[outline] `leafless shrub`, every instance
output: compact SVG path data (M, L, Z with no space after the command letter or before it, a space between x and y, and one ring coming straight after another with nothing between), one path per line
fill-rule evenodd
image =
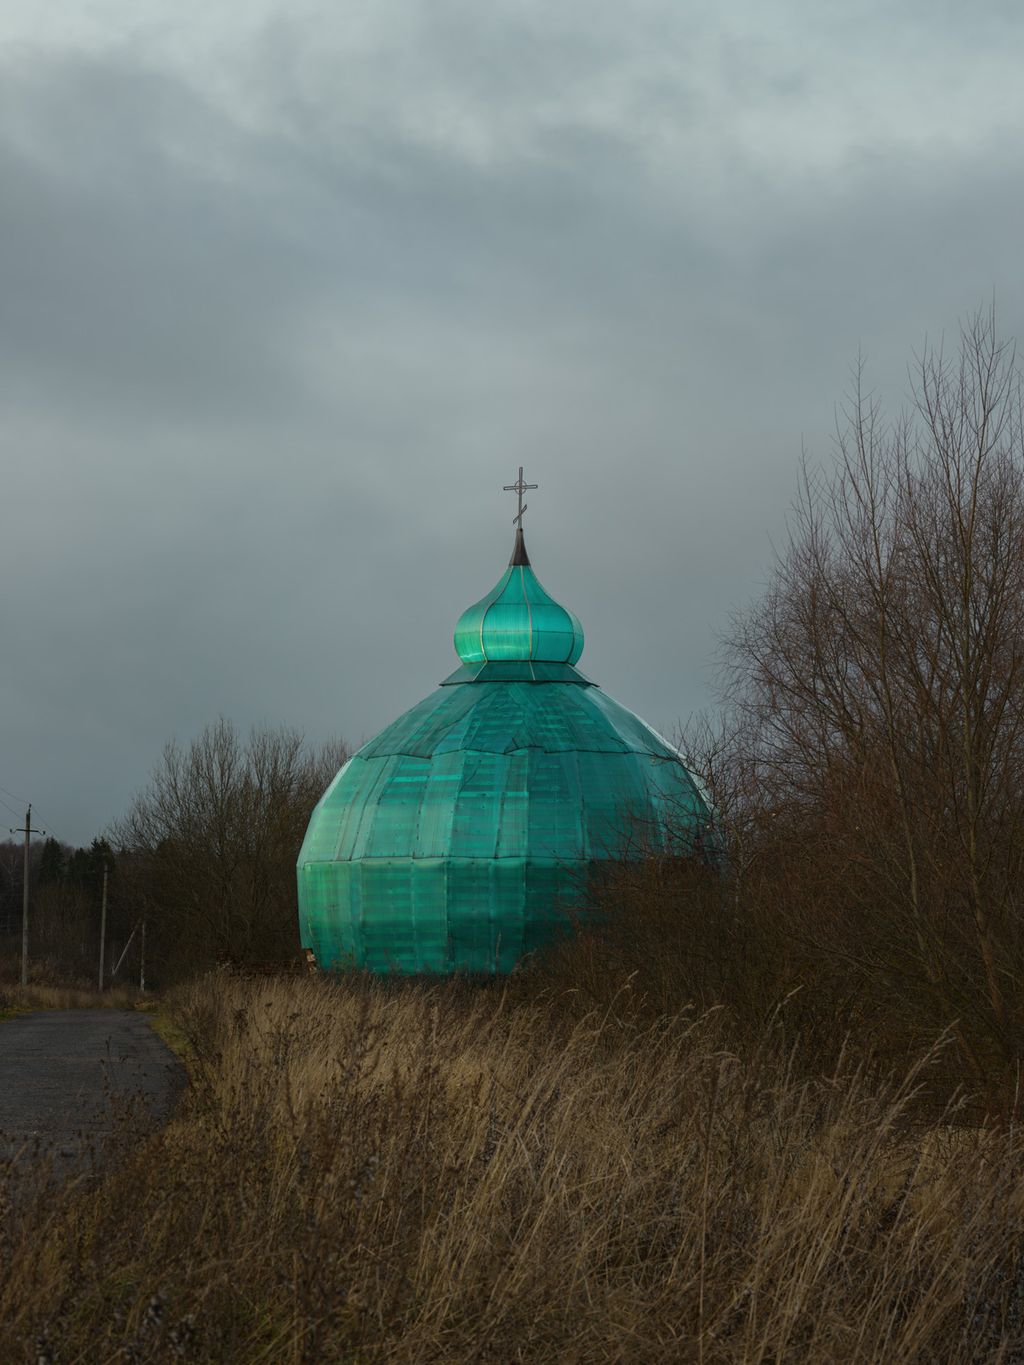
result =
M957 355L928 347L916 364L913 409L887 425L877 402L864 392L860 370L840 428L837 463L831 472L804 473L790 531L762 600L737 620L724 654L732 783L736 789L736 865L744 903L771 900L780 912L780 933L842 963L852 980L888 1004L910 999L925 1029L951 1025L974 1083L988 1083L995 1070L1012 1077L1024 1049L1024 932L1019 895L1024 853L1024 437L1021 379L1012 350L998 340L992 315L979 315L962 331Z
M172 740L147 785L113 833L123 855L124 875L149 926L154 954L168 976L208 966L219 960L260 962L285 959L296 951L295 864L311 811L345 757L345 747L338 742L311 753L297 732L285 729L256 730L244 741L229 722L221 718L185 748Z

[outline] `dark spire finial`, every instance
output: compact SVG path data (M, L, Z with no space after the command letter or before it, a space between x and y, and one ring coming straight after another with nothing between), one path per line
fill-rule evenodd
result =
M525 566L530 565L529 557L525 547L525 542L523 532L521 526L517 528L512 557L509 562L510 566Z

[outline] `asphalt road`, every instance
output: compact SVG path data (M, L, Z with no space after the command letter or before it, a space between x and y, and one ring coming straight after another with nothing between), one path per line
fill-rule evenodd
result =
M84 1009L34 1012L0 1023L0 1159L34 1164L46 1157L55 1176L92 1169L117 1137L129 1138L166 1120L185 1080L180 1063L152 1030L144 1014L122 1010Z

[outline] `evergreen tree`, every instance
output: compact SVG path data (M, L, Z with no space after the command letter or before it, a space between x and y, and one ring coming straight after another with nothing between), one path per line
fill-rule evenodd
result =
M36 872L36 881L39 886L60 884L64 879L66 871L66 849L55 839L49 836L43 844Z

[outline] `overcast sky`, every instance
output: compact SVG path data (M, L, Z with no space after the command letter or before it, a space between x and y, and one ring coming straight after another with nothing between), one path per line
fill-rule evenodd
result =
M904 401L910 353L994 296L1003 333L1022 332L1024 13L1018 4L637 0L627 6L568 0L219 0L0 0L0 820L5 830L28 798L61 839L82 843L122 812L173 734L186 741L221 713L242 725L287 722L314 738L367 739L451 671L454 619L499 578L511 548L513 499L500 491L523 464L532 483L526 538L540 580L581 617L588 640L580 667L663 732L710 701L716 633L763 582L794 486L800 451L828 460L835 413L859 347L886 404Z

